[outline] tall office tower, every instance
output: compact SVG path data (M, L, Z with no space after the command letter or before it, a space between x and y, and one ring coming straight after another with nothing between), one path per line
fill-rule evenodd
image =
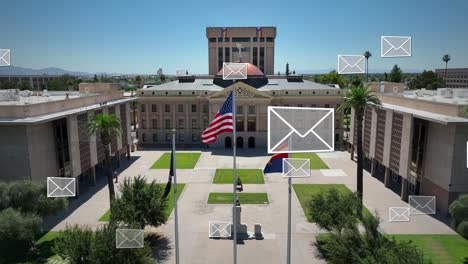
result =
M207 27L206 32L208 41L209 75L216 75L222 68L223 62L238 62L239 60L251 63L259 68L264 74L269 75L274 74L274 46L276 35L276 27ZM241 47L241 54L239 54L238 43Z

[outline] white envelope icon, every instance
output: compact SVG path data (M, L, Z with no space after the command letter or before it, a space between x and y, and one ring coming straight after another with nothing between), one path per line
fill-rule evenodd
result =
M76 182L75 178L63 177L48 177L47 180L47 197L74 197L76 193Z
M144 246L144 231L141 229L116 229L116 248L143 248Z
M403 36L381 36L381 57L410 57L411 55L412 43L411 37Z
M292 158L284 158L283 161L283 177L287 178L298 177L309 177L311 176L310 171L310 159Z
M409 195L409 204L411 209L410 214L414 215L429 214L436 214L436 197L434 196L425 196L413 195Z
M267 137L268 153L289 153L312 152L327 152L334 151L334 108L288 107L268 106L268 132Z
M0 49L0 66L10 66L10 49Z
M389 210L389 221L392 222L406 222L410 221L410 209L407 207L390 207Z
M365 57L362 55L338 55L338 73L341 74L356 74L365 73Z
M243 79L247 79L248 73L248 64L246 63L223 63L223 80L232 80Z

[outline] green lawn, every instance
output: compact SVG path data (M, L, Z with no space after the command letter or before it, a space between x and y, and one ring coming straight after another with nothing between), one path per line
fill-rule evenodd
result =
M464 263L466 257L468 261L468 240L466 240L462 237L458 235L434 235L426 234L420 235L407 234L403 235L387 235L398 240L412 241L414 245L423 250L424 256L435 264L459 264ZM316 237L318 242L326 244L327 234L321 234Z
M417 246L423 250L426 257L434 262L434 264L439 263L447 264L464 263L465 257L468 261L468 240L466 240L462 237L458 235L403 235L390 235L399 240L411 240Z
M60 236L60 233L57 231L49 231L41 236L36 243L36 250L29 252L25 254L19 259L18 259L13 263L29 264L51 263L52 260L61 261L56 263L68 263L55 254L52 249L54 245L54 240Z
M177 153L176 156L176 168L179 169L193 169L198 161L201 154L202 153ZM151 167L151 169L169 169L170 167L171 154L172 153L168 152L162 155Z
M238 193L239 198L241 204L268 204L269 202L267 193ZM231 193L210 193L208 199L208 204L232 204L233 202L233 194Z
M310 168L313 170L325 169L329 169L329 168L320 158L317 154L313 153L292 153L291 156L291 158L295 158L310 159Z
M173 187L171 190L168 196L168 206L166 210L167 219L169 217L173 209L174 205L173 201L174 197ZM110 211L109 209L99 220L100 221L110 221L110 215L111 217ZM177 184L178 188L178 196L180 197L181 194L185 186L185 184ZM160 185L164 185L165 187L165 183Z
M312 195L316 194L322 191L327 191L328 189L335 188L341 193L352 193L344 184L293 184L293 188L300 202L308 221L311 221L311 217L310 212L308 206L307 206ZM368 209L363 209L366 211Z
M264 184L263 172L259 169L237 169L237 175L241 180L243 184ZM233 170L231 169L217 169L213 180L213 184L232 184L233 182Z

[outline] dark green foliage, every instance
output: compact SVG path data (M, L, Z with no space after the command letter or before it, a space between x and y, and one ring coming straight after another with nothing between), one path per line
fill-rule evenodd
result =
M286 63L286 65L285 74L288 75L290 74L289 63Z
M340 75L335 71L333 71L327 74L324 74L320 76L316 76L314 77L317 83L318 82L324 84L335 84L339 85L340 88L345 88L346 85L348 81L347 79Z
M466 239L468 239L468 220L461 222L457 227L457 231L460 235Z
M18 211L12 208L9 208L4 210L0 211L0 264L4 259L6 264L10 260L14 259L25 254L33 245L36 237L38 237L41 232L41 225L42 221L40 217L35 215L27 214Z
M146 225L150 225L156 227L166 222L167 218L165 212L168 205L167 200L163 198L164 191L164 187L158 184L154 181L148 184L144 177L138 176L132 180L127 178L125 179L121 189L121 196L113 202L111 210L112 214L111 216L113 220L120 221L129 224L135 224L143 229Z
M357 211L359 207L359 200L355 194L349 193L344 194L333 188L313 196L308 205L311 213L312 222L317 223L322 228L328 231L334 230L341 231L344 227L349 226L358 221Z
M408 85L410 89L419 89L423 88L435 90L435 89L445 87L445 83L443 79L438 76L437 74L432 71L425 71L425 70L420 74L416 75L416 77L411 80Z
M364 214L360 220L364 229L364 233L360 232L357 223L355 223L342 230L342 232L332 231L329 236L319 239L318 245L329 263L334 264L349 263L372 264L378 263L381 264L397 264L401 263L412 264L421 264L428 263L424 258L422 251L410 242L400 242L392 238L388 238L379 232L379 219L369 214Z
M397 66L399 65L394 65L394 66L391 71L389 76L388 77L389 81L392 82L400 83L402 80L402 70Z
M65 230L60 232L60 236L55 240L55 244L52 250L58 255L69 260L71 264L82 264L89 263L89 258L91 249L91 245L93 237L93 233L91 229L87 228L83 228L83 229L76 225L72 227L67 226Z

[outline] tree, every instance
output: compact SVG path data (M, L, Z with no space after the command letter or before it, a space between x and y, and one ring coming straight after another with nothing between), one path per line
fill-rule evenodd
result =
M381 102L377 96L373 92L363 85L361 84L360 86L349 89L343 97L343 101L339 107L337 111L344 111L347 109L354 109L355 118L354 124L357 128L356 132L358 136L356 137L358 142L355 142L357 146L357 193L362 205L363 189L363 145L362 139L363 127L363 120L365 108L368 107L376 108L381 105Z
M46 197L47 190L45 185L41 185L30 181L16 181L18 182L0 183L0 264L4 259L8 264L10 259L17 261L19 257L25 256L28 250L32 248L34 242L42 233L42 218L47 215L55 213L67 207L67 200L63 198L50 198Z
M113 179L113 171L110 156L110 152L109 147L112 137L116 136L121 134L121 123L119 118L114 114L97 114L92 118L88 124L88 134L99 134L101 142L104 146L105 160L105 165L107 173L107 178L109 191L110 203L112 204L115 198L115 193Z
M394 66L391 71L389 77L389 81L392 82L400 83L402 80L402 72L398 65L394 65Z
M449 54L445 54L442 58L443 62L445 62L446 65L445 70L444 80L446 80L447 77L448 63L451 59L450 55Z
M318 82L324 84L336 84L340 86L340 88L344 88L346 86L347 80L347 79L338 74L336 71L331 71L330 73L321 75L322 76L318 77Z
M96 74L94 74L93 81L97 83L98 82L99 82L98 78Z
M384 74L384 81L388 81L387 82L389 81L388 75L385 71Z
M366 79L367 83L369 81L368 74L368 61L371 56L372 56L371 52L367 51L362 55L365 57L366 61Z
M449 209L450 214L452 218L452 227L456 230L458 230L460 224L464 222L468 222L468 194L463 194L465 195L460 195L457 199L450 204ZM467 233L464 234L468 234L468 231Z
M166 222L167 219L166 210L168 206L167 199L163 198L164 188L154 181L148 184L145 178L140 176L135 177L133 180L126 178L120 190L122 195L112 203L112 219L116 221L121 221L130 225L136 225L142 229L147 225L150 225L156 227Z
M419 89L424 88L432 90L435 89L440 88L445 86L445 84L444 80L437 75L437 74L432 71L425 71L425 70L420 74L416 75L416 77L411 80L408 85L410 89Z
M286 68L285 73L287 76L290 74L289 65L288 61L286 64Z
M139 75L138 74L135 78L135 82L137 83L138 87L141 87L142 79L143 78Z
M361 85L362 84L362 80L360 76L354 75L351 78L351 85L356 87Z
M90 262L91 245L93 238L93 233L91 229L87 227L80 228L78 225L72 226L74 227L67 226L65 230L61 231L57 239L55 240L53 250L56 254L70 261L71 264L85 264Z

